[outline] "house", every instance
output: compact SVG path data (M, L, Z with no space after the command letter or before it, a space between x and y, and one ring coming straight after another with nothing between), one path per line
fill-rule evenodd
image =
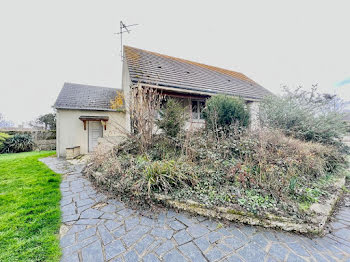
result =
M204 125L201 112L205 105L205 100L216 94L225 94L243 98L252 112L252 125L255 126L257 122L258 103L263 97L272 93L241 73L203 64L131 47L124 45L124 57L122 77L122 89L124 94L125 108L128 108L128 101L130 101L130 90L134 88L150 87L159 90L165 95L178 99L188 111L190 117L185 128L197 128ZM111 88L65 83L54 106L57 111L57 153L59 157L66 156L67 148L80 147L80 153L85 154L92 151L100 140L117 140L131 130L130 116L127 110L113 110L110 106L110 101L115 98L117 89Z

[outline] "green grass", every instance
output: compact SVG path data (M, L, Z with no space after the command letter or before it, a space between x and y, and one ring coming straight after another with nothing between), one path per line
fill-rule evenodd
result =
M34 152L0 155L0 261L58 261L61 253L60 251L58 235L60 223L60 211L59 202L61 197L59 187L60 179L60 175L52 171L44 164L37 159L56 154L54 151L43 151L41 152Z

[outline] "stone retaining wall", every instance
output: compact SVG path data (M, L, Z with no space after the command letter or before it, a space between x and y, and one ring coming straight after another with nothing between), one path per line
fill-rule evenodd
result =
M34 140L35 143L34 150L40 151L44 151L55 150L56 148L56 139L51 139L49 140Z
M334 182L334 192L332 196L322 203L316 203L312 205L309 210L309 221L307 222L288 217L283 217L270 214L266 214L263 216L258 216L252 213L239 211L224 207L219 207L209 208L204 205L191 200L183 200L181 201L175 200L168 196L157 194L155 194L155 198L167 206L194 214L217 219L222 219L252 225L256 225L268 228L273 228L302 233L323 235L326 223L332 214L337 202L343 193L343 187L345 184L345 177L343 177ZM117 186L108 179L100 172L96 172L90 175L96 182L98 185L113 192L113 187Z

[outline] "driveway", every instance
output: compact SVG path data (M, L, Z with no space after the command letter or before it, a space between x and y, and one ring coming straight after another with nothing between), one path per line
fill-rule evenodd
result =
M90 183L81 173L82 166L77 165L73 166L66 161L55 158L44 158L43 162L56 172L64 174L61 186L62 197L61 204L63 223L60 232L60 242L63 254L62 261L91 261L95 262L104 261L236 261L350 261L350 207L342 207L331 225L332 232L323 237L310 238L285 232L266 229L233 223L226 225L201 217L176 212L172 210L165 211L158 214L144 214L128 208L121 202L108 198L103 194L97 192Z

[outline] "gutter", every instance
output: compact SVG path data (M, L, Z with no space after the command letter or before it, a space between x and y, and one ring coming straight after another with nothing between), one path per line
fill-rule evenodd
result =
M140 82L132 81L135 85L140 84L150 87L158 89L162 89L172 91L190 93L204 95L208 95L210 96L222 94L227 95L239 97L247 101L259 101L263 100L261 98L251 97L245 96L245 97L228 93L220 93L213 91L207 91L207 92L196 89L189 88L185 88L167 85L159 84L157 85Z

